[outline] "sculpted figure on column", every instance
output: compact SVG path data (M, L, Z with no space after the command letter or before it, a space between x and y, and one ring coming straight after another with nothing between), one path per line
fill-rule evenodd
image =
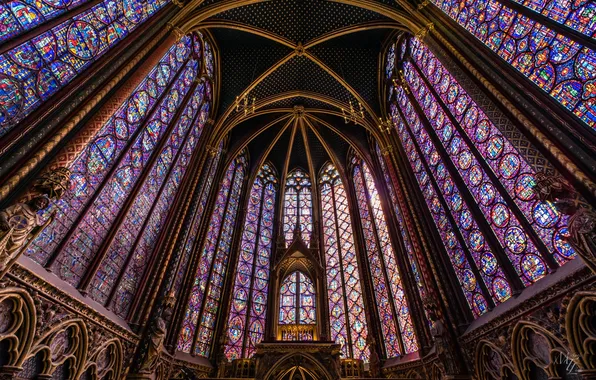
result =
M10 261L15 258L20 251L24 248L30 235L34 229L41 226L43 224L37 212L49 206L49 199L43 196L39 196L23 203L17 203L8 207L0 212L0 271L4 271L7 267Z
M541 201L545 201L552 202L560 213L570 216L568 223L568 229L569 235L567 241L584 261L591 270L596 273L596 213L593 207L584 200L567 180L561 177L549 175L542 173L536 173L536 183L533 189Z
M15 261L37 234L54 219L54 213L43 222L39 212L49 206L52 199L56 200L62 197L70 186L70 171L64 167L48 171L34 182L30 192L17 202L0 211L0 276L6 272L11 263Z

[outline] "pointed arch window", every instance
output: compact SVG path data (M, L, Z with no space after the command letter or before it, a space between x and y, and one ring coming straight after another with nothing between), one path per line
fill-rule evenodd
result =
M596 36L596 5L591 1L568 1L550 0L542 1L520 0L510 0L524 7L497 0L475 0L471 1L449 0L431 0L435 5L533 83L552 97L594 130L596 126L596 94L593 84L595 75L596 51L585 45L585 41ZM585 38L569 32L568 27L584 35Z
M353 178L364 237L374 290L387 357L395 357L417 351L418 347L417 339L414 332L410 313L390 236L384 213L381 204L381 199L368 166L360 159L354 157L352 161L353 167Z
M279 325L312 325L316 323L316 294L314 284L310 277L300 271L294 271L284 279L280 288L280 302Z
M266 162L260 170L251 189L241 244L228 320L228 343L225 349L226 356L230 359L249 358L254 354L256 344L260 342L264 335L269 281L270 261L274 220L275 204L278 182L277 177L271 164Z
M312 205L311 182L309 176L302 170L298 168L288 174L285 185L284 208L284 223L283 227L286 245L287 248L293 242L295 230L299 233L304 243L309 247L312 231Z
M368 361L370 356L367 344L368 331L360 276L347 195L339 174L334 165L330 163L324 166L319 179L321 196L322 212L323 240L324 244L329 305L330 322L332 339L341 346L342 357Z
M65 86L70 83L91 65L169 2L168 0L144 1L134 0L118 1L104 0L89 8L81 5L91 0L81 0L65 1L61 0L48 2L34 1L3 1L0 5L0 43L4 43L13 38L28 31L34 33L35 36L0 55L0 87L4 95L0 97L0 137L10 131L14 126ZM43 24L65 13L69 19L47 29Z
M424 283L415 249L414 244L408 232L408 227L402 213L402 204L401 199L397 197L399 189L394 187L394 179L391 178L394 174L393 167L390 162L387 164L381 152L380 146L376 143L375 148L375 152L382 169L386 185L396 218L397 223L407 258L418 289L419 294L422 300L426 297L426 287ZM392 170L387 170L389 166Z
M246 173L247 159L245 151L231 163L227 169L221 184L220 189L209 223L209 227L199 259L199 264L194 279L187 308L178 340L177 348L180 351L194 355L209 357L213 340L215 323L220 304L233 236L236 226L236 220L240 197Z
M183 37L169 50L134 92L114 113L70 165L72 189L66 196L49 207L46 214L56 211L60 217L55 219L30 246L26 254L41 264L51 268L55 273L71 284L87 292L91 298L107 306L120 316L126 318L160 233L163 228L177 192L184 177L210 112L211 100L211 83L209 78L201 77L204 67L202 60L202 37L196 33Z
M399 45L400 52L411 48L411 54L404 53L396 66L402 67L406 86L394 88L396 101L390 104L391 113L400 139L443 241L472 312L476 316L483 314L491 305L503 302L511 296L513 283L519 287L528 286L546 275L553 266L562 265L576 255L564 240L567 230L567 217L559 214L550 202L540 202L531 190L534 183L535 171L512 143L493 123L429 49L415 38L405 38Z
M179 294L182 286L184 277L187 272L189 260L196 245L200 227L204 212L207 207L208 198L211 191L218 166L222 155L223 141L220 144L214 157L208 159L208 162L205 173L209 173L204 177L205 181L202 186L199 200L193 216L193 220L190 228L187 234L183 255L178 264L178 268L176 278L174 284L174 294Z

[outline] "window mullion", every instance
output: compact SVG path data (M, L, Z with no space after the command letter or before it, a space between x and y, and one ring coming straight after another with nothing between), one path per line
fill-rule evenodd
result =
M72 237L89 211L112 178L117 171L122 161L135 143L140 134L144 132L149 122L163 101L169 94L172 88L177 81L184 70L189 60L188 58L180 67L178 71L153 105L153 109L147 113L145 120L138 126L134 132L129 138L124 148L122 149L118 158L114 160L112 166L103 179L102 183L98 186L94 193L88 200L86 205L81 209L74 222L69 228L69 230L55 249L45 265L48 270L55 264L58 258L62 256L65 247Z
M346 326L345 324L347 338L348 350L351 358L355 358L354 357L351 334L350 323L349 324L350 319L348 306L347 301L347 295L345 283L344 269L342 253L343 251L341 247L343 246L340 244L339 223L339 219L337 215L337 202L335 194L335 186L330 183L330 187L332 198L334 214L334 218L336 237L336 243L338 252L338 256L340 267L340 274L342 282L342 288L344 308L346 317Z
M529 223L525 216L516 203L504 187L484 158L478 151L475 145L447 107L434 88L415 61L411 58L410 62L433 96L467 145L473 153L477 160L484 170L491 182L497 189L509 207L523 226L524 231L528 234L551 269L557 268L558 266L552 254ZM501 261L506 261L501 264L504 268L506 274L514 279L507 278L511 282L518 291L523 289L523 285L511 265L512 265L506 254L501 248L496 251L498 253L497 258ZM434 136L435 132L433 128L428 128L429 134ZM494 238L499 249L498 239L495 236ZM489 226L485 226L487 230L493 231ZM486 222L485 218L481 218L482 221ZM467 108L472 107L470 103ZM456 168L453 169L459 174Z
M227 213L230 200L237 173L237 163L234 166L234 171L229 185L230 187L228 192L221 223L219 229L217 238L214 245L214 252L211 260L208 279L206 283L207 285L205 289L203 298L202 300L200 313L198 313L197 324L195 331L195 335L193 339L190 354L195 357L196 343L200 329L201 320L207 300L210 287L211 287L211 279L213 272L214 265L217 254L225 220L224 219ZM202 249L204 250L207 243L206 239ZM217 212L215 208L213 212ZM221 182L223 183L223 178ZM220 190L221 192L221 185Z
M173 160L171 161L164 179L148 212L138 233L131 247L126 260L123 264L116 280L105 303L108 308L111 306L114 296L133 256L144 233L146 227L155 208L159 202L172 173L176 167L180 156L183 152L190 135L192 134L196 120L199 116L201 107L199 107L195 116L192 120L187 132L179 147ZM183 112L190 99L194 96L194 91L197 89L191 87L186 101L180 105L181 112ZM175 118L171 123L175 126L178 122L179 118ZM154 165L147 169L152 170L153 166L158 164L156 159ZM111 244L106 247L107 251L111 245ZM139 190L144 184L140 184ZM167 137L169 141L170 136ZM119 228L119 226L114 228Z
M361 174L363 187L366 195L366 201L371 221L371 226L374 232L374 237L376 241L376 254L378 255L386 285L388 286L387 291L394 320L393 322L395 326L398 340L400 347L400 351L403 355L405 348L401 334L402 334L398 321L398 315L395 309L395 302L392 290L390 286L391 282L389 280L385 263L385 259L383 255L381 241L378 234L377 225L375 218L375 214L370 203L371 199L368 189L364 171L361 165Z
M263 207L266 185L265 183L262 186L259 204L259 211L257 217L257 227L255 235L255 245L253 251L253 261L247 303L247 309L244 330L245 329L242 347L242 357L245 357L245 353L248 342L248 337L250 328L249 326L250 322L253 293L254 280L255 276L256 262L259 249L259 244L261 240L260 231L261 233L261 222L263 215ZM250 193L248 197L248 202L250 202ZM242 236L241 238L241 245L242 243Z
M428 176L430 182L433 187L449 221L464 253L476 278L480 280L477 283L482 291L484 297L488 303L490 309L494 308L495 304L492 296L488 289L472 255L469 250L465 240L455 220L451 210L448 205L436 180L415 138L411 138L412 142ZM405 132L413 136L412 130L399 105L396 105L396 109L407 131Z

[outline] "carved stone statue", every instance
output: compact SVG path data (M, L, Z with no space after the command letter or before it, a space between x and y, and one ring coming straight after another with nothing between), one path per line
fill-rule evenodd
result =
M219 351L217 359L217 377L222 378L226 377L228 365L229 361L227 356L225 353L225 348L229 341L227 324L224 328L223 333L219 340Z
M580 208L573 214L569 220L568 229L570 235L568 239L569 244L573 247L591 269L596 273L596 212L593 211L586 208Z
M435 344L435 348L439 361L443 367L445 373L449 375L458 373L458 369L456 365L457 361L453 356L449 334L444 324L437 314L435 310L430 310L428 314L431 323L430 332Z
M0 212L0 272L5 270L12 259L14 259L25 246L32 231L43 224L37 212L49 206L49 198L42 196L38 196L24 203L17 203L8 207Z
M370 354L369 367L370 377L380 377L380 371L381 365L379 357L376 348L375 344L376 342L375 338L368 334L366 342L369 348Z
M555 176L550 176L543 173L536 173L536 183L533 190L542 201L548 201L552 202L560 213L570 216L568 223L569 238L567 240L569 244L578 254L592 271L596 273L596 213L593 207L584 200L567 180L561 177Z
M173 302L171 299L171 294L165 302L164 309L161 314L152 325L150 329L150 343L148 348L146 357L140 369L139 373L153 373L157 367L159 359L164 347L164 343L167 333L167 321L171 318Z
M48 198L53 199L60 199L70 187L70 180L71 172L66 168L60 167L42 174L34 183L32 188L39 193L47 195Z
M40 210L47 208L52 200L61 198L70 186L70 171L66 168L60 167L55 169L48 171L35 180L30 190L17 202L0 211L0 277L8 270L8 266L25 250L26 246L32 239L31 235L34 231L38 234L42 229L42 223L38 214ZM54 219L54 213L44 224L48 224Z

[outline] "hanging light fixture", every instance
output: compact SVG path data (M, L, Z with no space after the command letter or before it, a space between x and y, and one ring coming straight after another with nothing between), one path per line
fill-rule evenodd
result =
M243 96L236 96L235 104L237 113L242 112L244 113L244 116L255 113L256 105L256 97L250 95L250 92L246 92ZM253 72L251 80L251 85L252 83L254 87L254 79L256 71L258 64L258 60L259 56L257 54L257 58L254 62Z
M341 109L345 124L352 122L355 124L361 124L364 119L364 110L362 104L358 101L358 110L356 110L351 100L349 100L349 112L342 108Z
M251 100L250 98L250 94L245 94L242 98L238 96L237 95L235 103L236 105L236 112L243 112L245 117L249 114L254 114L255 110L256 97L253 96Z
M401 69L397 72L398 76L397 78L393 78L393 84L396 91L398 87L401 87L408 95L410 92L410 90L406 80L405 77L404 73L402 69Z
M385 132L390 133L390 132L394 125L392 119L389 117L387 117L385 121L380 117L379 116L378 127L381 132Z

